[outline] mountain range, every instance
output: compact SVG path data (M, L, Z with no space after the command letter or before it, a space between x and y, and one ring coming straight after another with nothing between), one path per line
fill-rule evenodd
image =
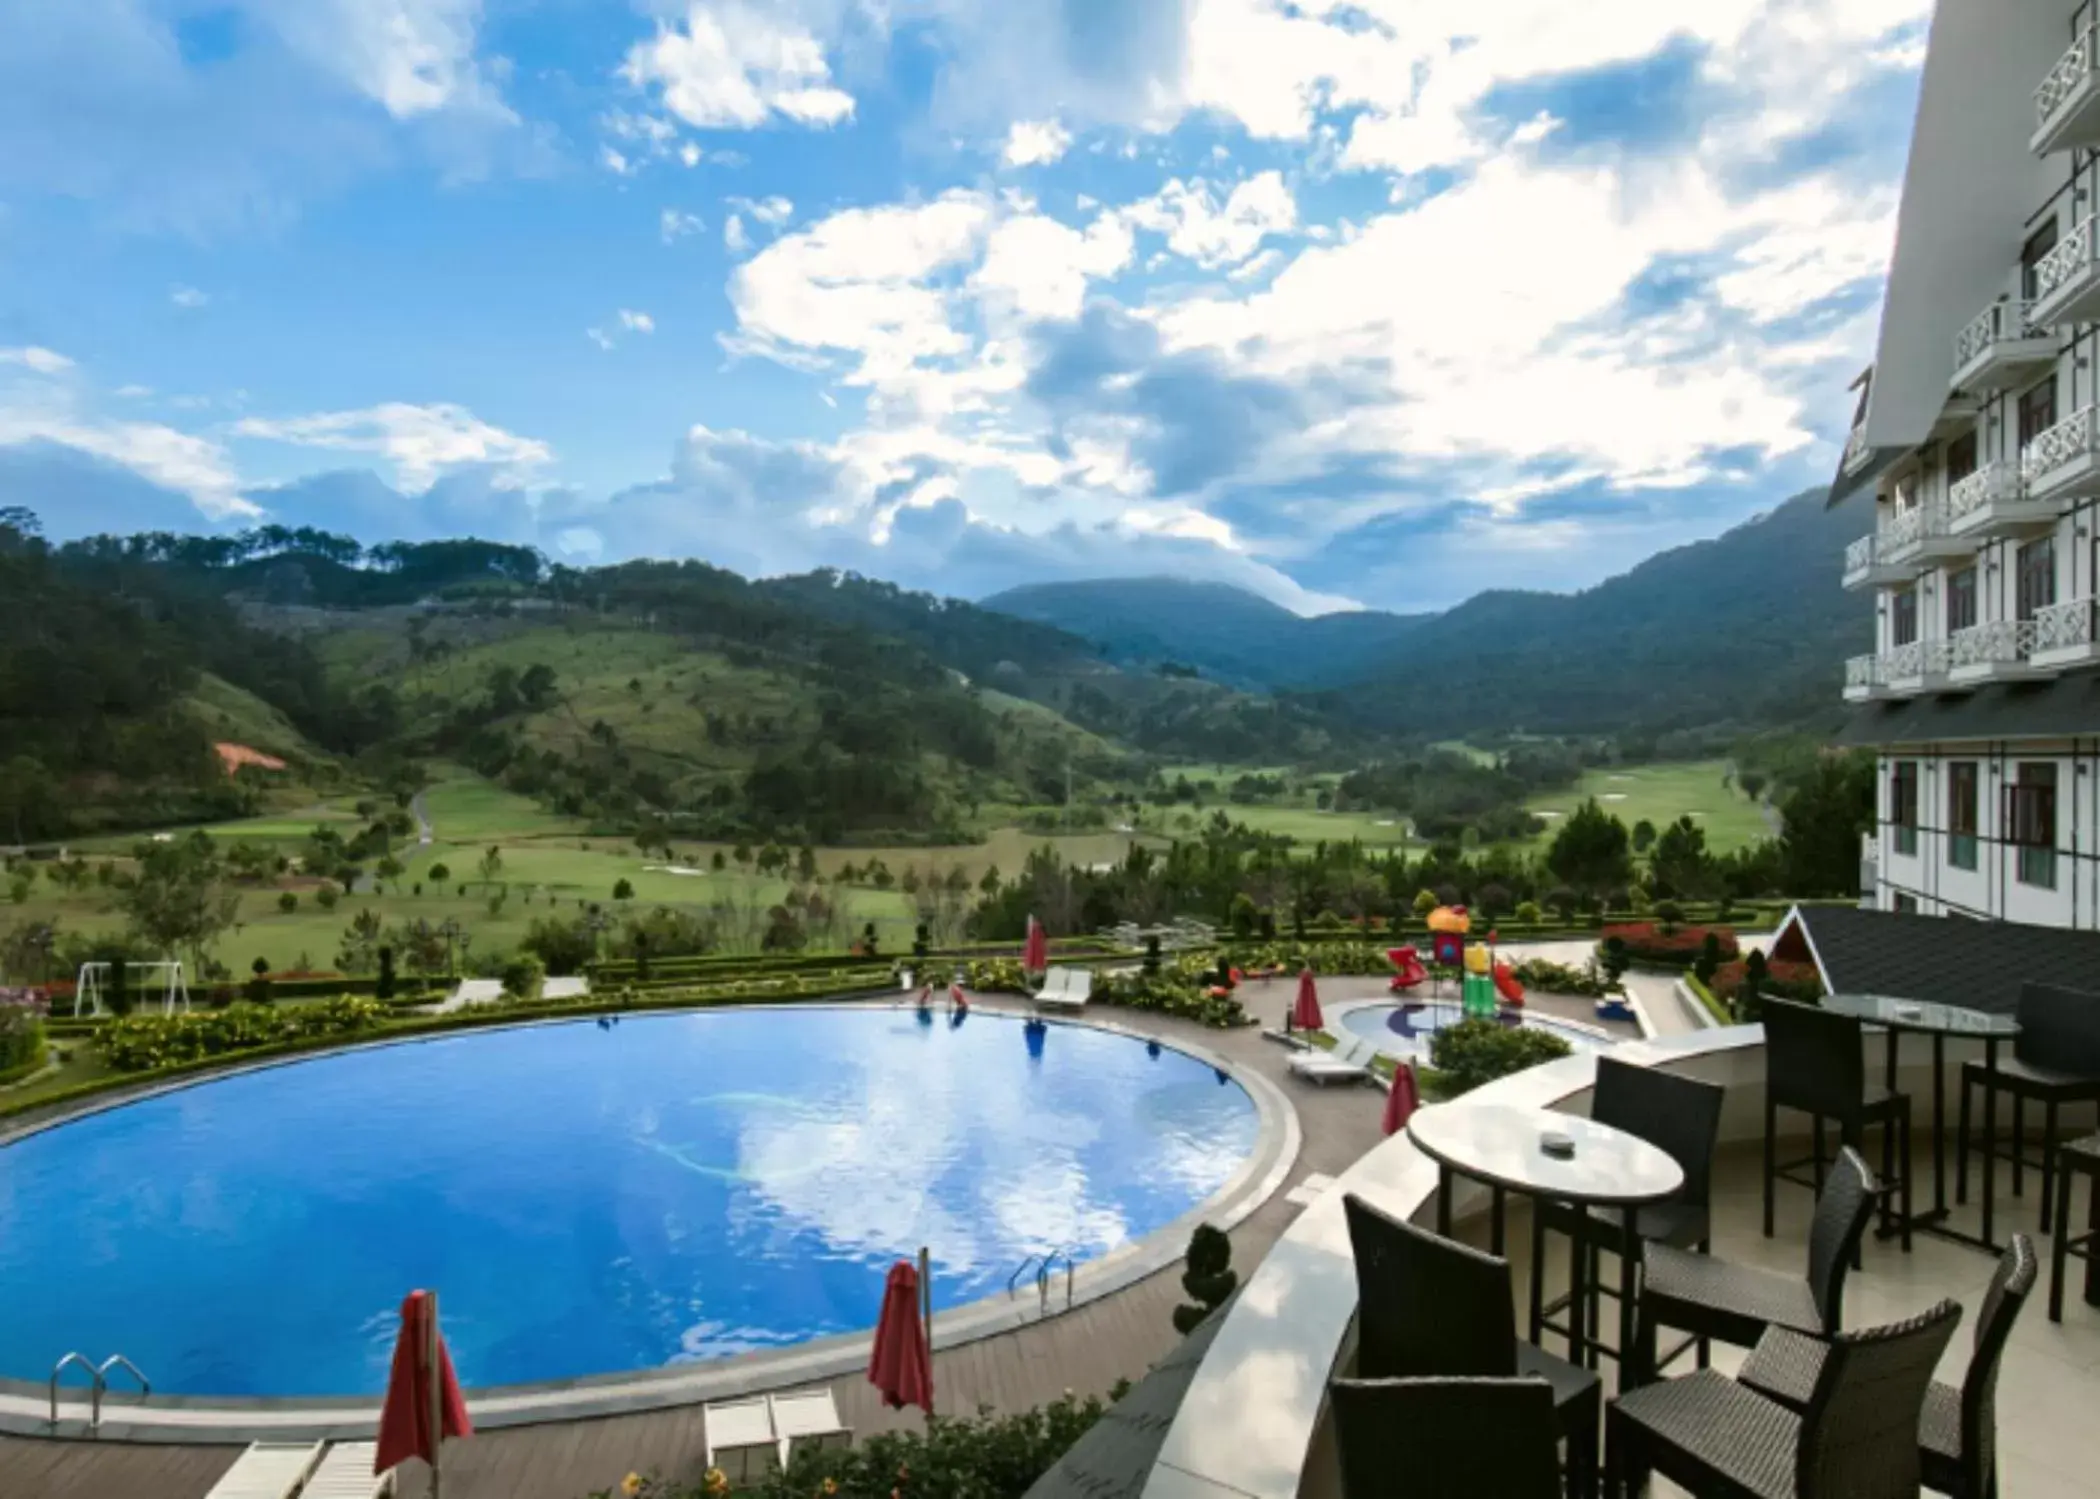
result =
M1034 585L994 595L980 605L1088 638L1106 659L1128 669L1191 668L1222 684L1281 694L1366 729L1387 733L1612 733L1634 728L1658 732L1716 724L1815 726L1837 718L1841 662L1870 639L1871 601L1840 587L1842 549L1860 530L1857 517L1827 509L1822 491L1811 489L1714 539L1661 552L1599 585L1573 594L1490 590L1442 613L1405 615L1360 610L1305 618L1230 586L1154 578Z

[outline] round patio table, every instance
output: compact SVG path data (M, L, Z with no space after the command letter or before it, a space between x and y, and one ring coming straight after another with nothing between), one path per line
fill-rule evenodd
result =
M1929 1036L1932 1044L1933 1207L1927 1212L1912 1215L1911 1226L1970 1246L2000 1252L1992 1237L1995 1146L1996 1089L1985 1090L1984 1131L1982 1222L1980 1235L1973 1235L1947 1226L1949 1212L1945 1188L1945 1144L1944 1051L1947 1038L1983 1040L1987 1067L1995 1072L2000 1042L2017 1037L2021 1029L2015 1017L1960 1006L1871 994L1832 994L1820 1001L1824 1009L1886 1028L1885 1086L1895 1093L1900 1035L1908 1031ZM1900 1230L1900 1225L1884 1226L1878 1233L1883 1239Z
M1586 1328L1587 1221L1591 1207L1631 1209L1665 1200L1683 1189L1684 1170L1667 1152L1629 1132L1579 1116L1506 1105L1468 1104L1461 1101L1419 1109L1406 1126L1411 1141L1439 1165L1437 1230L1448 1237L1451 1227L1453 1177L1460 1174L1488 1183L1492 1194L1492 1250L1503 1253L1503 1199L1507 1190L1572 1206L1569 1353L1570 1361L1594 1369L1599 1352L1618 1356ZM1637 1252L1621 1257L1621 1330L1631 1325ZM1542 1139L1551 1132L1572 1141L1571 1155L1548 1155ZM1531 1274L1542 1277L1543 1266L1533 1265Z

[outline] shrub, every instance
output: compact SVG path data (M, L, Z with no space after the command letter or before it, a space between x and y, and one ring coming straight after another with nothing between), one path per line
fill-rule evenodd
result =
M1231 1242L1223 1231L1205 1222L1193 1230L1186 1254L1186 1268L1181 1280L1184 1289L1192 1299L1191 1303L1176 1306L1172 1313L1173 1324L1184 1336L1188 1335L1233 1294L1238 1284L1238 1275L1231 1267Z
M1597 948L1596 961L1609 982L1615 985L1619 983L1631 960L1624 938L1614 934L1606 936Z
M1514 964L1512 971L1517 981L1529 989L1558 994L1600 998L1617 991L1617 981L1607 976L1596 961L1582 968L1541 959L1533 959Z
M1518 902L1514 914L1519 922L1537 926L1541 921L1543 914L1538 902L1530 900Z
M1544 897L1545 904L1556 912L1560 919L1564 922L1572 921L1579 902L1576 893L1568 886L1558 886L1547 891Z
M339 892L333 884L324 883L315 891L315 900L324 911L332 911L339 902Z
M1820 976L1812 962L1765 961L1761 952L1753 950L1748 958L1720 964L1707 984L1716 997L1729 1006L1736 1019L1746 1022L1756 1019L1757 998L1765 995L1807 1003L1818 1001L1824 992ZM1754 983L1752 969L1758 970Z
M383 1001L393 999L396 988L396 979L394 949L389 945L382 945L378 950L378 971L373 995Z
M547 972L545 964L534 954L521 951L504 964L500 976L504 993L514 999L525 1002L535 1001L541 997Z
M30 1004L0 1001L0 1082L34 1071L44 1062L46 1045L43 1018Z
M1687 925L1665 930L1650 922L1607 925L1603 931L1607 942L1616 937L1623 944L1631 963L1681 970L1691 965L1702 953L1709 933L1715 936L1721 962L1733 960L1739 951L1734 934L1726 928Z
M1700 954L1693 966L1694 975L1704 984L1711 987L1721 963L1721 952L1719 934L1709 929L1702 941Z
M1413 912L1419 917L1424 917L1437 908L1439 902L1435 892L1427 889L1419 891L1412 903Z
M114 1070L132 1072L192 1062L202 1058L325 1037L346 1037L379 1027L388 1014L386 1007L369 998L347 997L279 1009L238 1002L223 1009L172 1015L133 1015L110 1020L98 1030L94 1043Z
M631 900L634 895L634 887L629 879L622 877L616 881L612 893L612 898L617 901Z
M1565 1039L1540 1029L1507 1026L1496 1020L1474 1018L1438 1030L1431 1040L1431 1064L1444 1075L1449 1096L1456 1096L1491 1081L1570 1054L1572 1048Z
M1675 899L1665 899L1656 903L1653 909L1654 914L1661 924L1661 932L1665 935L1671 935L1684 917L1683 907Z
M296 893L289 891L283 891L277 898L278 909L285 914L290 914L296 911L299 903Z

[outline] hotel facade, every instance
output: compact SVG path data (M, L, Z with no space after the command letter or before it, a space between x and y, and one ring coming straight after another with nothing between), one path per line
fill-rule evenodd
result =
M2100 930L2100 320L2100 16L2091 0L1939 0L1931 31L1875 362L1857 384L1858 401L1831 503L1872 496L1873 527L1847 549L1843 583L1875 597L1873 648L1846 662L1843 694L1856 709L1840 740L1876 752L1878 818L1862 857L1862 903L1874 908Z

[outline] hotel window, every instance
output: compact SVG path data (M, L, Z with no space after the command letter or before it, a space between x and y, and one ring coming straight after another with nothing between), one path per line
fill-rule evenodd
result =
M2015 558L2016 618L2023 620L2032 619L2039 610L2056 602L2056 573L2053 537L2044 537L2019 547Z
M1953 761L1948 763L1948 819L1949 841L1948 861L1951 866L1970 871L1978 869L1979 764L1975 761Z
M2017 848L2017 879L2024 884L2052 890L2056 887L2056 792L2057 766L2046 762L2022 762L2018 767L2018 782L2006 789L2007 812L2006 821L2010 842Z
M1977 576L1975 566L1948 574L1946 581L1946 633L1950 637L1958 631L1977 624Z
M1914 469L1895 480L1892 490L1893 509L1898 515L1906 513L1916 507L1919 502L1919 474Z
M2053 217L2029 236L2023 246L2021 258L2022 276L2022 296L2030 301L2038 296L2035 266L2054 249L2057 243L2056 223Z
M1974 472L1978 465L1978 442L1976 432L1972 430L1952 440L1948 445L1946 452L1947 477L1950 485L1957 483Z
M1916 855L1917 849L1919 766L1915 760L1897 761L1892 767L1890 786L1890 822L1892 826L1892 845L1895 853L1907 856Z
M1913 643L1918 637L1918 619L1917 596L1915 590L1905 590L1891 594L1891 643L1897 647Z
M2019 428L2019 443L2022 449L2042 432L2056 424L2056 401L2054 374L2021 396L2018 405Z

